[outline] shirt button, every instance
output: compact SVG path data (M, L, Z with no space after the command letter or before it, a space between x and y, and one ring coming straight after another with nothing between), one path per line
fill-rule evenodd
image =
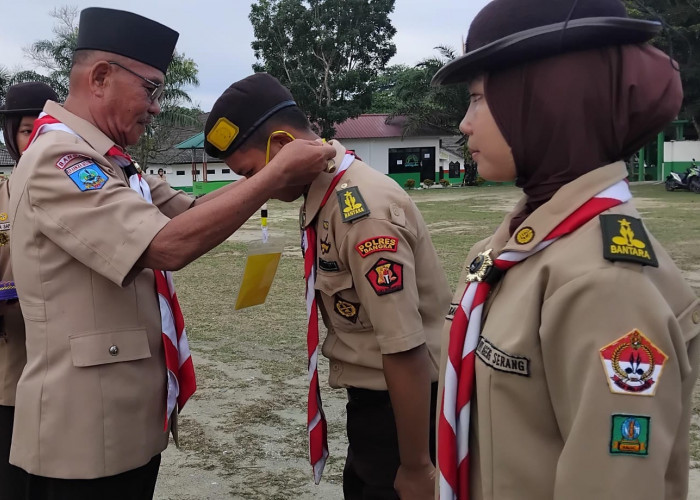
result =
M700 311L694 311L692 315L692 320L694 324L696 324L700 323Z
M341 368L340 367L338 363L333 363L331 368L332 368L333 371L337 371Z
M117 356L119 352L119 350L118 346L114 345L112 345L109 349L109 351L110 355L115 356Z
M340 188L343 189L347 188L348 186L348 184L346 183L342 183L344 184L341 184Z

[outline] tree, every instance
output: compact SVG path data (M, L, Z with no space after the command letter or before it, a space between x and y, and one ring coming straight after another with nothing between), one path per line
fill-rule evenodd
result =
M331 138L335 132L334 125L361 114L371 105L371 82L397 51L392 39L396 31L388 16L394 9L395 0L259 0L251 6L250 18L256 39L251 44L258 62L252 67L256 71L266 71L276 77L291 90L298 104L307 114L312 123L323 137Z
M631 17L646 19L656 19L661 21L663 25L663 32L652 41L653 45L668 53L678 62L684 89L684 100L681 116L691 121L700 138L700 0L625 0L628 11Z
M404 127L404 133L412 133L425 128L437 129L447 134L460 134L458 127L469 105L469 92L465 85L438 87L431 87L430 81L439 68L456 57L454 50L445 46L435 47L439 55L419 62L415 67L397 66L390 67L375 80L372 112L388 112L393 116L402 115L407 117Z

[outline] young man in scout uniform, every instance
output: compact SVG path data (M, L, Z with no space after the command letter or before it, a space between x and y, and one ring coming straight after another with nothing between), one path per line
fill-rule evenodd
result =
M325 423L317 392L316 354L317 326L316 300L329 331L322 351L330 360L330 386L346 388L349 396L347 426L349 446L344 475L344 491L346 499L381 498L433 498L432 430L439 351L439 334L449 302L449 289L425 224L414 202L394 181L366 165L336 141L329 142L336 150L333 172L324 172L306 186L290 186L277 197L290 202L305 194L300 223L304 234L309 324L311 394L309 424L311 460L317 482L327 455L324 438ZM293 138L318 139L288 90L271 76L260 72L232 85L216 102L205 126L206 153L223 159L237 173L251 179L271 169L265 166ZM218 139L221 127L238 129L238 136L222 144Z
M10 461L29 472L27 499L151 499L161 458L176 411L194 390L194 377L181 316L168 271L178 269L222 242L276 192L274 181L307 183L326 167L335 150L309 141L297 141L280 154L274 175L234 184L195 201L154 178L142 178L122 148L137 142L152 118L160 112L159 99L178 34L164 25L128 12L91 7L82 11L68 97L63 108L50 100L46 105L11 183L10 220L15 231L11 242L14 272L26 326L27 364L17 387L15 426Z

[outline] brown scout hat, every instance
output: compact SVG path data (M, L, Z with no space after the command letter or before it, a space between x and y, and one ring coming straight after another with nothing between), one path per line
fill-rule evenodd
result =
M432 79L432 85L446 85L464 82L480 72L493 70L528 61L573 51L585 50L606 46L641 43L649 40L662 29L660 22L629 19L625 7L619 0L493 0L477 14L470 27L465 48L465 54L442 67Z
M205 138L204 149L208 155L221 159L226 158L234 152L267 120L273 115L282 109L296 105L292 94L274 77L266 73L256 73L233 84L218 98L213 107L206 122L204 132Z
M47 100L58 101L58 95L47 85L40 82L25 82L10 86L7 92L5 103L0 108L0 114L11 115L34 114L38 116Z

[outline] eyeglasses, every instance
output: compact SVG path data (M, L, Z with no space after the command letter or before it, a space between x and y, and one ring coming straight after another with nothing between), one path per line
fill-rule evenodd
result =
M113 61L108 61L109 63L117 66L136 76L147 83L153 88L152 90L147 88L145 89L147 92L149 101L152 103L160 100L164 90L164 83L157 83L147 78L146 78L130 69L117 62Z

